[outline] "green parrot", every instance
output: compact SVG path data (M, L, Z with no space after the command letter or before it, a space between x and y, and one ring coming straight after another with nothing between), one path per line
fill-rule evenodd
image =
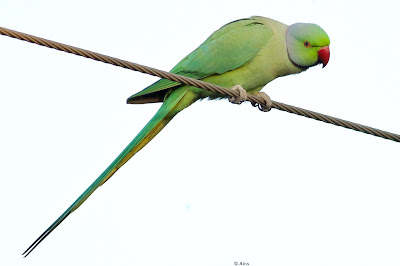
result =
M262 109L267 112L271 106L271 101L267 95L259 92L266 84L278 77L301 72L320 63L325 67L329 61L330 53L329 49L330 39L324 30L317 25L306 23L297 23L290 26L268 18L258 16L237 20L227 24L215 32L196 49L180 61L170 72L226 87L239 91L240 97L229 100L234 103L239 103L245 100L248 93L259 95L266 101ZM110 165L77 199L22 255L27 256L69 215L77 209L98 187L102 185L121 167L157 135L171 120L178 113L200 99L208 97L212 99L224 97L218 94L165 79L161 79L127 99L127 104L137 104L163 102L159 110L132 141Z

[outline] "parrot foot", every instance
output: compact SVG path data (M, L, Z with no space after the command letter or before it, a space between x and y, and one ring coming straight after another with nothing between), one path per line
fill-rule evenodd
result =
M247 100L247 94L246 90L244 90L242 86L238 85L236 85L231 88L231 89L239 93L239 97L233 97L229 98L229 102L236 104L240 104Z
M264 92L257 92L253 94L263 99L264 100L266 104L264 105L259 105L258 103L252 104L254 107L258 106L259 110L262 111L267 112L271 110L272 106L272 102L269 96Z

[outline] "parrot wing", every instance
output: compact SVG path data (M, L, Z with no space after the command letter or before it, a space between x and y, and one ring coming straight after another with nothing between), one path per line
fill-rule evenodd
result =
M257 54L268 42L273 34L272 30L263 24L252 19L242 19L230 23L224 26L215 32L203 43L195 50L179 62L170 72L196 79L201 79L212 75L224 73L238 68L244 65L253 59ZM168 90L182 84L165 79L161 79L139 92L126 99L128 104L146 103L162 102Z

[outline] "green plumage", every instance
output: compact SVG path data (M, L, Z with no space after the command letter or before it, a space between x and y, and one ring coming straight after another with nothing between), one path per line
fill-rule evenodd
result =
M170 72L196 79L203 79L210 76L227 72L240 67L244 65L254 58L257 54L266 44L272 35L272 31L260 23L252 19L243 19L227 24L213 34L195 50L179 62ZM133 104L138 103L161 102L164 98L166 91L181 84L163 79L158 81L127 99L127 103Z
M292 25L300 29L295 31L297 37L289 36L295 42L287 43L288 26L282 23L264 17L252 17L250 18L231 22L215 32L195 50L179 62L170 72L198 79L229 88L235 85L240 85L249 92L257 92L267 83L278 77L303 71L309 66L317 64L319 59L315 54L319 48L315 50L301 48L303 41L300 37L309 35L309 31L301 32L306 28L298 24ZM207 97L216 98L221 96L197 88L184 85L169 80L161 79L143 90L128 98L127 103L143 103L164 102L157 113L112 163L54 223L24 252L25 257L63 221L66 217L80 206L98 187L106 182L114 173L158 134L169 122L175 115L199 99ZM312 37L322 45L329 45L329 39L324 31L311 27ZM296 59L301 60L306 57L313 58L307 66L296 64ZM301 51L293 57L288 54L288 50Z

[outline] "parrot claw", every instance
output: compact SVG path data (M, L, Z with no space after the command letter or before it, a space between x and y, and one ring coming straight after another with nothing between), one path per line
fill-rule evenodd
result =
M236 85L232 87L232 90L237 92L239 93L239 97L231 97L229 98L229 102L236 104L240 104L247 100L247 94L246 90L244 90L242 86L238 85Z
M261 112L262 111L267 112L271 110L272 106L272 102L269 96L264 92L258 92L253 95L260 97L264 100L266 104L264 105L260 105L257 103L253 103L251 104L255 107L257 106Z

